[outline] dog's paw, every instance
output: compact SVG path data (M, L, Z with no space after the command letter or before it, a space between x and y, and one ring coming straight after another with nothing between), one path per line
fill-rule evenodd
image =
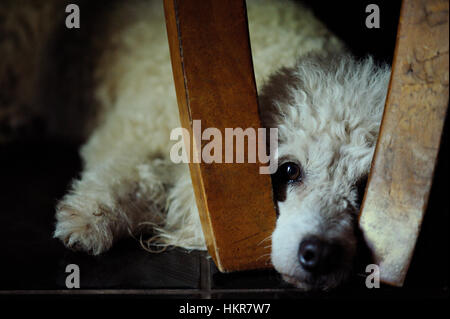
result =
M57 218L56 228L54 232L54 237L59 239L70 249L84 251L94 255L97 255L107 250L112 246L113 240L113 234L108 216L109 213L107 208L101 207L93 211L76 209L61 202L57 209L56 220Z

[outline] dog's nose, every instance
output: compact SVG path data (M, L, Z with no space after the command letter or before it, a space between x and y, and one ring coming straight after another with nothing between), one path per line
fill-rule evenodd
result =
M331 265L334 261L332 259L336 257L337 251L336 246L329 243L316 237L307 237L300 243L298 253L299 261L302 267L306 270L313 273L320 273L325 272L330 269Z

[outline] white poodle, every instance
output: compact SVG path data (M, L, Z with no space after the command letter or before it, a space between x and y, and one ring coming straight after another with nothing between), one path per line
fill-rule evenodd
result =
M341 283L350 272L356 246L355 230L359 204L358 186L368 174L383 110L390 72L387 66L377 66L370 57L358 62L345 52L344 45L313 16L310 10L290 1L251 0L247 2L251 44L260 103L260 111L264 128L277 127L279 135L279 169L272 177L279 215L272 239L272 263L288 282L305 289L328 289ZM174 142L169 140L171 129L180 127L162 5L161 1L124 1L123 5L109 13L109 36L104 38L103 51L95 70L96 87L95 92L101 115L95 130L81 150L84 168L80 178L74 181L70 191L57 205L55 236L63 241L66 246L96 254L106 251L122 236L139 233L143 227L151 225L159 245L173 245L193 249L206 249L187 165L173 163L168 155Z

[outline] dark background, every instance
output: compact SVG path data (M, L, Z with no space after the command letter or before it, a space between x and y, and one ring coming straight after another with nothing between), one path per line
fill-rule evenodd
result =
M188 253L180 249L175 249L159 254L150 254L140 248L134 239L124 239L103 255L95 257L65 249L61 243L51 237L54 226L54 206L67 190L70 180L79 175L81 164L77 151L84 138L56 136L42 124L42 119L38 117L14 132L8 131L12 139L0 145L0 233L0 291L12 290L16 293L25 293L29 290L53 293L60 289L65 289L65 265L72 263L79 264L81 271L81 287L85 289L108 289L114 293L144 293L153 297L214 298L238 297L243 298L406 298L448 297L449 248L448 244L449 206L444 197L448 196L449 156L449 126L447 118L437 167L428 207L413 260L403 288L384 287L370 290L365 287L361 269L347 285L328 293L303 293L282 282L277 273L270 270L220 274L205 253L199 252ZM391 63L396 37L396 30L401 1L318 1L304 0L337 36L342 38L357 56L373 55L377 61ZM83 92L89 85L89 80L81 67L75 75L69 72L68 65L74 56L82 56L89 48L88 34L96 30L95 26L106 1L78 1L82 12L90 13L81 15L83 28L78 32L67 32L64 27L55 35L49 51L54 62L42 99L51 106L66 98L65 87L59 87L61 79L69 78L74 88ZM367 29L365 25L365 7L370 3L379 4L381 15L381 29ZM89 98L86 94L77 100L67 102L89 105ZM86 55L79 63L92 63L90 57Z

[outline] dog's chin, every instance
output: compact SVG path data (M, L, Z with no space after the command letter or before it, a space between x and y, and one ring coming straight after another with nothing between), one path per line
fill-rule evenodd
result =
M309 291L314 290L314 285L311 284L305 281L303 281L293 276L282 274L282 277L284 281L294 286L299 289L306 291Z
M348 277L348 273L341 271L326 275L322 275L318 277L314 277L313 275L304 274L300 277L293 276L285 274L281 274L284 281L304 291L328 291L333 289L337 287L345 281Z

